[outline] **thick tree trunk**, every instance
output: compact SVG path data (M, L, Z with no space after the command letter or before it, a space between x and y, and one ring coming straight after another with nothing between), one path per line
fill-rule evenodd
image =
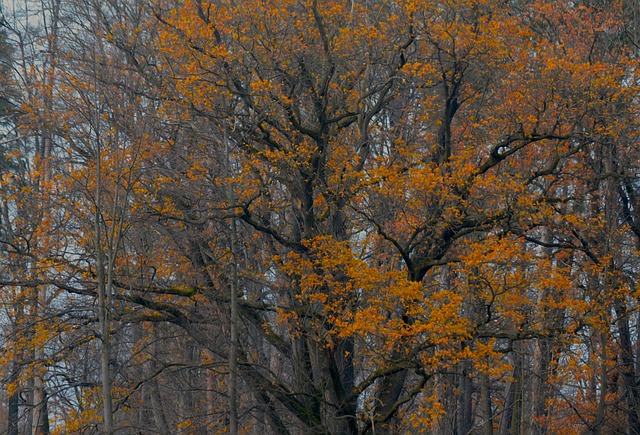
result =
M150 386L150 390L149 394L151 402L153 419L156 428L160 430L166 430L163 428L169 428L168 422L165 415L165 406L162 400L158 386L157 381L153 380Z
M535 435L544 435L547 431L546 427L547 409L546 402L548 395L548 380L549 368L551 361L551 345L548 339L540 338L534 344L533 367L533 376L531 380L531 433Z
M409 370L403 369L391 375L383 377L381 382L379 391L377 397L377 402L381 404L376 410L376 414L382 417L383 421L375 425L372 429L376 435L385 435L395 433L393 422L393 417L395 413L394 408L404 388L406 378Z
M459 378L460 382L459 386L458 409L457 433L460 435L466 435L471 432L473 425L472 404L473 406L473 385L468 373L470 364L467 360L460 364L462 365L462 373Z
M49 435L48 402L48 398L41 378L36 378L34 381L34 391L33 398L34 396L33 423L32 435Z
M500 425L499 435L520 435L521 431L522 419L523 382L523 362L522 355L519 351L519 346L514 345L514 352L512 356L513 366L513 381L509 383L507 388L506 399Z
M331 418L333 421L328 427L332 433L343 435L354 434L358 433L357 420L356 416L357 406L356 398L351 396L354 384L354 372L353 361L354 343L352 339L348 338L340 341L336 347L335 351L329 351L325 357L325 362L329 367L329 372L331 379L331 401L335 403L336 409Z

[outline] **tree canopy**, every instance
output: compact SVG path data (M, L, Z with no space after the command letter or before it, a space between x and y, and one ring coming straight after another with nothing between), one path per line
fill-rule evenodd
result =
M5 10L0 45L0 132L0 194L1 368L4 392L1 430L11 434L87 433L462 434L640 433L640 314L638 307L640 208L638 43L640 32L637 1L492 0L262 0L24 0Z

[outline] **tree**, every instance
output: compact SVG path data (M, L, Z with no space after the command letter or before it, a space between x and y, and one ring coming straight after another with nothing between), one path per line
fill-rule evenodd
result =
M16 236L7 247L27 246L11 258L29 262L33 274L24 276L7 260L8 319L32 322L14 339L17 356L37 349L51 416L53 429L64 432L101 431L328 433L394 433L412 431L439 433L634 433L638 427L637 348L632 333L639 319L634 295L638 236L635 149L637 98L633 16L624 14L630 3L524 1L499 3L487 1L320 2L316 0L96 2L75 0L60 2L54 69L24 68L38 84L23 105L23 130L51 140L21 156L34 171L3 186L16 197L7 207ZM57 334L38 345L37 325L52 317L59 323ZM25 305L20 298L23 286L37 292ZM44 188L38 187L43 173L51 174ZM56 203L52 214L42 208Z
M552 11L549 3L535 2L520 5L465 2L377 4L271 2L258 6L242 3L158 4L156 14L164 25L161 48L176 84L169 103L178 102L195 119L202 118L219 131L233 131L242 186L256 186L238 193L237 216L265 238L261 245L273 247L270 270L277 283L266 286L289 332L281 336L271 328L266 329L272 347L292 357L287 364L292 380L258 372L252 361L245 361L247 386L266 391L309 430L345 432L400 429L398 418L443 371L475 371L497 357L495 338L516 342L545 338L554 324L528 326L537 315L549 315L546 298L568 290L562 263L535 255L535 246L590 253L578 229L568 240L556 234L552 218L560 204L570 202L564 180L577 189L574 162L591 151L604 132L594 121L634 93L623 78L632 73L624 45L614 45L618 12L589 5L563 5ZM502 284L474 270L482 264L475 261L491 252L506 255L507 264L483 259ZM454 404L454 410L467 414L454 424L465 433L471 429L472 413ZM556 276L559 283L531 292L531 285L542 276ZM505 425L525 423L511 401ZM524 370L523 347L513 347L518 374ZM581 322L562 322L561 329L572 334ZM253 313L257 326L269 324L270 317ZM520 258L508 246L518 246L532 256ZM485 415L491 410L491 393L485 390ZM559 312L576 309L575 296ZM565 208L557 220L573 221ZM211 148L221 147L214 130ZM510 390L523 392L522 380ZM546 227L550 243L539 237ZM371 364L357 364L356 354ZM615 51L609 59L600 48ZM469 372L459 378L470 385ZM461 284L467 275L473 286ZM459 402L472 404L470 396ZM573 74L569 81L560 72Z

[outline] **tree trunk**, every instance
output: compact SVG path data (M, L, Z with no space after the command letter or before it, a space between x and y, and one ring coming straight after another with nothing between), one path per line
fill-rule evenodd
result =
M608 359L607 350L607 342L606 333L600 333L601 358L602 358L600 366L600 379L599 388L600 392L597 404L595 417L589 433L592 435L601 435L605 419L606 395L609 389L607 359Z
M34 422L32 433L34 435L49 435L48 405L47 407L48 398L41 377L34 379L34 392L33 396L34 400L33 405L34 405L33 412L33 424Z
M473 423L472 406L473 402L472 391L473 385L468 373L470 363L468 361L461 362L462 372L460 378L458 402L458 410L457 433L460 435L466 435L470 433L472 429Z
M482 424L481 422L479 433L483 435L493 435L493 419L491 401L490 380L487 374L482 373L480 376L480 394L479 401L480 415L482 419Z
M513 368L513 381L509 383L507 390L505 403L500 425L499 435L519 435L521 430L522 418L523 380L523 365L522 356L519 350L520 346L514 343L514 353L512 354Z
M8 398L8 411L7 415L8 419L8 428L7 435L19 435L19 391L15 390ZM19 367L18 363L14 360L12 364L10 377L9 378L9 383L14 383L18 380L19 372Z
M634 435L640 434L640 422L638 416L638 405L639 401L638 386L634 368L634 358L628 314L623 301L617 301L615 307L621 352L619 356L624 390L624 399L626 403L626 407L625 412L627 416L628 433Z
M102 204L101 200L102 196L101 149L98 138L95 158L96 162L95 213L94 220L95 229L94 242L96 259L97 277L98 307L97 306L101 343L101 393L103 404L103 432L109 435L113 434L113 407L111 394L112 386L110 361L111 357L111 330L109 307L109 299L106 272L102 234L101 211ZM113 260L109 258L109 264Z

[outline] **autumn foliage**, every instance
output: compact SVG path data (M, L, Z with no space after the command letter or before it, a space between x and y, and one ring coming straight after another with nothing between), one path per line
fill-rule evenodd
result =
M43 27L33 27L19 8L6 15L4 37L13 48L6 75L8 112L1 158L2 369L5 400L4 427L8 433L296 433L572 434L640 433L640 351L637 271L640 236L638 64L640 25L636 1L496 1L140 0L128 1L52 0L38 12Z

